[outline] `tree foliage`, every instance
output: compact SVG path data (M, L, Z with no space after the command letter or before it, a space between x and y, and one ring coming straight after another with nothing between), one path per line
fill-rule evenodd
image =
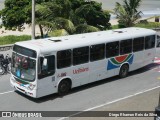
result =
M39 24L40 29L42 38L45 31L45 33L47 33L54 30L61 29L65 29L68 33L72 34L74 31L74 26L72 22L68 19L69 17L69 12L67 12L71 10L70 1L68 0L66 0L64 3L63 0L54 0L53 2L49 1L50 2L44 2L40 4L37 4L36 7L36 23Z
M134 25L137 20L141 17L141 13L143 12L137 10L140 5L140 4L142 0L124 0L123 5L117 2L116 1L115 14L116 14L118 19L119 19L119 23L120 27L130 27Z
M29 7L27 6L31 6L30 0L5 0L5 7L1 12L1 13L3 24L4 25L6 29L14 29L12 28L17 29L15 28L21 29L24 23L28 23L28 16L27 11Z
M78 30L80 33L87 32L88 32L100 30L104 30L108 28L110 28L109 19L110 19L110 15L109 13L102 10L102 4L94 1L78 0L36 0L36 24L39 26L42 38L44 35L44 33L46 33L57 30L66 30L68 34L78 33ZM25 24L23 23L31 24L31 0L5 0L5 8L0 12L2 16L3 24L7 29L12 29L21 28Z
M108 12L104 12L102 9L102 4L94 1L89 1L91 2L85 2L83 6L82 4L79 8L76 9L75 14L81 18L82 18L85 23L89 25L91 25L97 27L102 30L104 30L110 27L109 21L110 19L110 14Z
M94 26L93 28L97 27L98 28L102 30L104 30L110 27L109 21L110 17L109 13L102 10L102 5L99 3L93 1L89 2L85 2L85 0L65 0L65 3L64 0L54 0L54 2L52 1L47 2L39 4L36 5L36 10L37 22L40 23L44 23L46 24L41 24L41 28L45 28L43 27L47 25L47 28L52 28L49 30L64 29L70 34L77 33L76 29L78 25L85 24L83 25L87 27L82 27L85 29L88 27ZM89 29L94 31L96 30L94 29ZM86 31L88 31L87 30L83 30Z
M99 31L99 29L93 26L81 24L77 26L76 29L75 33L84 33L95 32Z

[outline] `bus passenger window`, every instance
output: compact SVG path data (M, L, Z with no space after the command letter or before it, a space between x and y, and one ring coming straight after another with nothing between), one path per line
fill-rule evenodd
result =
M57 68L59 69L71 66L71 50L69 49L70 50L66 50L58 51L57 54Z
M97 45L92 45L90 48L90 61L94 61L104 59L105 55L105 44L101 44Z
M150 49L155 47L155 35L150 35L152 36L146 36L145 39L145 49Z
M115 42L107 43L106 46L106 58L113 57L119 55L119 41L117 41Z
M126 40L124 40L120 41L120 53L121 55L129 53L133 52L132 51L132 40L130 39Z
M144 37L138 37L140 38L135 38L133 41L133 52L144 50Z
M73 65L77 65L87 63L89 60L89 47L88 46L86 47L77 48L73 49Z

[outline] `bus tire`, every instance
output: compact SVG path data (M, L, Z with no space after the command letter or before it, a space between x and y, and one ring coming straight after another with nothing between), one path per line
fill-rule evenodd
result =
M69 91L71 88L71 84L70 80L66 79L67 80L63 80L59 83L58 90L58 94L61 95L66 95Z
M119 73L120 78L124 78L127 77L129 69L129 65L127 64L125 64L121 66Z

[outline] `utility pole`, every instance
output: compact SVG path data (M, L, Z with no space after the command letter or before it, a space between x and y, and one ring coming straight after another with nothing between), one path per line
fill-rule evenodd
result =
M32 0L32 40L36 39L35 38L35 0Z

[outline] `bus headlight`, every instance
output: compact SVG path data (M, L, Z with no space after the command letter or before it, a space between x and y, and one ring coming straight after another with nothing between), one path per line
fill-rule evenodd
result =
M29 90L33 90L35 87L35 85L31 84L29 84L28 89Z

